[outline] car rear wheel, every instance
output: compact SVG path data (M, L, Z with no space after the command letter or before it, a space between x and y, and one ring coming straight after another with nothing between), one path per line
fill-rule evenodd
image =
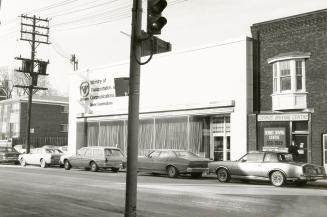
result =
M120 168L114 168L110 169L113 170L111 171L117 173L118 172Z
M70 170L71 169L71 165L68 160L65 160L64 162L64 166L65 170Z
M24 158L21 158L20 161L21 166L25 167L26 166L26 162Z
M201 178L202 177L202 173L198 173L195 172L191 173L191 177L194 178Z
M91 162L90 166L91 168L92 173L93 172L97 172L98 170L98 166L95 162Z
M229 182L230 180L230 175L228 171L224 168L221 168L217 170L217 178L219 182Z
M46 168L47 166L47 164L45 160L43 159L41 159L40 162L40 167L42 168Z
M178 175L178 170L173 166L169 166L167 169L167 171L168 177L172 178L176 178Z
M272 172L272 173L270 177L271 184L277 187L280 187L284 185L286 181L286 179L283 173L279 171L276 171Z

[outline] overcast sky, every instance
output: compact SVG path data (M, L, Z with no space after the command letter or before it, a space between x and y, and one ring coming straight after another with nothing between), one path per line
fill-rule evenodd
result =
M130 34L132 0L2 0L0 12L0 66L18 67L19 63L14 57L21 55L30 59L30 45L26 42L20 41L20 14L34 15L44 18L50 18L50 39L51 45L39 45L37 55L39 59L51 60L48 71L51 85L64 93L68 93L68 73L74 69L69 61L70 55L75 54L79 61L79 69L91 68L96 66L110 64L121 61L128 60L130 41L129 37L122 33ZM255 23L327 8L327 0L168 0L168 5L163 14L169 21L162 31L160 38L171 42L174 50L182 50L232 39L247 35L251 37L250 26ZM147 2L143 1L144 8ZM143 15L143 21L147 20Z

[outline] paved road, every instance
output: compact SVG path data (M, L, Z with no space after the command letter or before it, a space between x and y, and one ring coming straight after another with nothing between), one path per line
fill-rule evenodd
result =
M186 177L172 179L162 176L157 177L141 173L138 177L138 202L137 206L138 216L147 217L214 217L218 216L257 217L305 217L310 216L315 217L326 216L327 210L327 183L317 183L301 188L293 186L277 188L265 183L254 183L246 184L235 182L225 184L219 183L212 177L206 177L197 180ZM125 198L125 173L98 172L94 173L82 170L72 170L68 171L58 168L51 168L43 169L31 166L24 168L13 166L0 166L0 217L85 217L100 217L104 216L115 217L123 217Z

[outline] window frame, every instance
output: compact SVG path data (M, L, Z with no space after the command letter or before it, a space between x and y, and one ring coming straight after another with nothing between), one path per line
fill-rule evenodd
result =
M304 56L300 58L296 57L285 58L272 60L268 61L268 63L272 65L273 89L273 94L297 93L305 93L306 91L306 70L305 72L306 57ZM289 77L290 79L290 89L287 89L283 90L282 80L283 78L287 78ZM285 62L288 62L289 66L289 71L290 69L289 75L283 75L282 72L282 64L285 64ZM297 80L300 76L301 82L301 87L299 90L298 85L298 80ZM298 66L299 62L301 66L301 74L298 73L299 68Z

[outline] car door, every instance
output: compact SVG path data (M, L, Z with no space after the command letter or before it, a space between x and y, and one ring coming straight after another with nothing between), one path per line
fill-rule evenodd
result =
M157 171L158 172L165 172L167 166L171 160L172 153L168 151L161 151L158 157L153 159L153 170Z
M153 151L148 155L144 157L139 158L139 161L138 166L139 170L146 171L155 171L156 167L154 163L159 156L160 155L160 151Z
M90 148L86 150L84 156L81 155L80 162L81 162L81 166L83 167L87 167L91 166L89 164L90 162L93 158L93 152L94 150Z
M250 176L261 177L262 175L262 165L263 161L264 153L259 152L257 153L249 153L245 156L238 162L237 171L236 175L243 176Z
M28 154L28 159L25 161L29 164L38 164L40 163L39 158L40 154L41 156L42 149L40 148L36 148L38 149L34 149L33 152L32 150L30 154Z
M81 160L84 155L85 155L86 149L87 148L81 148L80 150L79 148L77 155L76 155L69 157L69 161L72 167L82 167L82 160Z

